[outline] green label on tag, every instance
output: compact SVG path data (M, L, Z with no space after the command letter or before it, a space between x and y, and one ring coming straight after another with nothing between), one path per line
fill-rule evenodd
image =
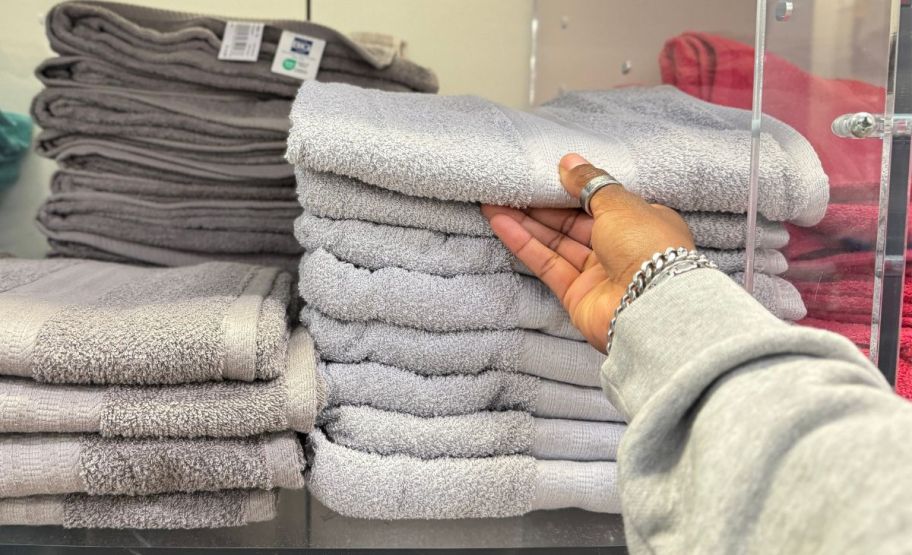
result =
M287 70L291 70L295 68L296 64L296 60L288 58L283 61L283 68Z

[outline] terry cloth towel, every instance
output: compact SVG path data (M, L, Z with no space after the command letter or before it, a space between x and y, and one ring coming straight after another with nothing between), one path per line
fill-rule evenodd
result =
M518 372L559 382L591 387L601 387L598 371L605 359L604 355L585 342L563 339L527 330L493 330L448 332L440 333L395 326L376 321L364 322L348 322L333 319L306 307L301 312L301 321L313 336L321 358L328 361L346 363L373 362L396 367L422 375L477 374L487 370Z
M146 496L98 496L83 494L55 495L0 499L0 525L61 525L67 528L168 529L191 529L242 526L249 523L270 520L276 516L277 495L275 491L253 490L227 490L215 492L174 493Z
M447 458L427 460L401 455L386 456L354 450L331 442L318 430L309 439L308 487L315 497L332 510L350 517L378 519L439 519L503 517L520 515L536 510L574 507L596 512L620 513L616 462L543 461L524 455L499 456L467 459Z
M288 338L287 313L290 296L290 276L276 269L230 263L210 263L178 269L156 269L80 260L36 260L0 259L0 374L27 377L43 382L95 384L174 384L213 380L273 379L284 373Z
M201 254L136 244L82 232L52 232L38 222L38 228L47 237L50 248L48 257L80 258L134 265L173 267L195 265L214 261L235 262L245 264L276 267L291 273L296 273L301 256L293 255L251 254L245 253L223 254L211 253Z
M304 82L292 109L287 160L311 169L350 176L374 185L414 196L516 206L579 206L560 185L556 168L563 153L578 151L644 198L681 210L743 213L748 204L750 133L749 112L708 104L668 86L568 93L531 113L519 112L476 97L458 97L385 94L344 85ZM760 213L771 220L811 225L823 218L828 196L827 181L816 155L803 136L773 119L761 141Z
M94 234L124 242L201 254L276 254L299 255L303 250L291 233L294 217L300 211L292 201L236 201L214 200L161 203L108 193L63 193L50 196L42 206L38 217L43 227L52 232L78 232Z
M392 267L447 277L463 274L486 274L513 271L526 274L531 274L496 238L449 234L429 230L372 223L359 220L338 220L317 217L305 211L294 223L295 237L307 251L325 250L340 260L371 270ZM729 250L701 249L723 272L732 273L745 270L745 251ZM758 249L755 253L755 271L775 275L788 270L785 258L780 252L770 249Z
M316 172L297 166L295 172L299 202L312 215L339 220L357 220L402 227L418 228L452 234L493 237L489 224L480 212L477 204L413 197L372 186L350 178L327 173ZM701 212L686 212L681 215L689 226L698 246L730 250L744 248L746 235L746 219L743 215ZM758 221L757 248L780 249L788 243L789 236L782 224L772 223L761 217Z
M50 434L14 434L0 437L0 459L3 469L0 479L0 498L50 494L87 493L94 495L147 495L161 493L247 489L302 488L305 463L302 447L293 431L270 436L224 439L107 439L96 435Z
M244 437L289 429L304 433L312 430L316 416L326 403L326 384L317 372L313 341L303 328L298 328L290 335L285 375L272 380L248 382L227 381L151 387L143 386L97 386L46 384L23 378L0 378L0 433L91 433L106 437L157 438Z
M429 331L457 331L517 328L535 330L565 338L582 339L558 300L539 279L513 273L507 273L443 277L395 268L386 268L370 271L339 260L326 251L318 250L302 257L299 286L300 296L313 308L335 319L351 321L376 320L395 325L413 327ZM801 319L805 312L800 296L792 285L778 277L756 274L754 296L777 317L788 320ZM742 274L733 274L735 281L742 281Z
M287 164L248 164L241 160L233 162L230 156L221 157L217 160L196 159L181 151L131 145L124 141L97 140L85 138L77 140L50 153L62 169L71 169L181 182L190 183L203 179L230 182L240 182L247 185L264 183L276 186L282 185L291 187L293 183L293 168Z
M849 202L877 198L880 180L882 149L876 142L858 141L839 137L832 133L831 124L840 114L882 111L886 97L885 88L856 80L824 78L810 73L781 57L767 53L765 57L764 92L763 106L764 112L790 125L808 139L818 153L823 168L830 178L832 202ZM737 108L749 109L752 105L754 50L752 46L719 36L703 33L686 33L668 41L660 58L663 81L707 101ZM794 98L814 98L813 107L794 102Z
M523 411L486 411L462 415L426 418L402 413L385 411L366 406L341 406L326 411L320 416L322 430L332 442L352 449L382 455L402 454L422 459L488 457L502 455L528 454L539 460L614 461L621 438L626 428L625 424L536 418Z
M173 202L183 200L207 200L211 199L264 201L295 200L294 190L286 186L272 186L200 179L189 183L178 183L157 179L150 179L111 174L71 170L69 171L56 171L52 177L50 187L52 193L111 193L124 195L139 199L163 202Z
M135 140L154 139L181 143L217 146L248 146L256 143L284 141L289 128L288 114L291 102L284 100L266 100L248 96L190 93L159 93L111 88L90 88L57 87L44 89L33 100L30 113L41 128L63 132L94 136L130 137Z
M580 387L540 379L532 376L509 372L490 371L472 375L424 376L389 366L373 363L349 364L326 363L320 367L327 384L327 406L350 405L366 405L379 409L427 417L462 415L489 410L522 410L539 417L606 422L623 422L622 416L608 401L601 389Z
M377 42L373 42L369 50L334 30L315 24L296 21L266 21L257 62L240 63L217 60L226 24L225 19L105 2L69 2L56 5L46 17L47 32L52 50L63 55L83 55L105 60L125 73L137 73L170 82L183 82L219 90L238 91L293 98L300 84L300 80L271 72L271 65L283 29L327 41L316 79L381 87L388 83L424 92L437 92L437 78L431 71L404 59L390 49L378 56Z
M123 68L90 56L61 56L46 60L39 66L36 72L38 78L46 87L115 87L148 91L177 92L210 94L221 91L232 93L250 93L246 90L234 90L223 82L210 85L178 80L170 77L166 78L148 73L141 73L133 68L126 72ZM324 70L319 72L318 79L326 81L339 81L367 88L373 88L393 92L410 92L416 89L406 85L359 75ZM280 97L292 98L295 92L297 85L275 87L270 83L269 90L275 89ZM275 94L253 92L259 96ZM194 78L182 72L182 78ZM256 86L246 82L245 85Z
M70 133L57 130L44 130L36 137L35 146L36 153L47 158L56 158L59 153L78 147L112 151L118 151L129 148L131 152L138 152L146 149L151 152L150 156L153 160L164 159L173 159L177 163L202 163L214 165L225 163L232 165L255 165L262 168L264 174L277 173L280 166L287 173L286 163L280 150L275 148L275 142L241 144L229 146L213 146L166 140L109 136L88 136L77 133Z
M480 275L463 275L447 278L393 268L368 271L340 261L325 251L319 250L302 257L299 286L300 296L312 307L334 318L352 321L380 320L392 324L414 327L430 331L445 331L519 328L537 330L560 337L582 339L559 302L543 283L532 277L508 273Z

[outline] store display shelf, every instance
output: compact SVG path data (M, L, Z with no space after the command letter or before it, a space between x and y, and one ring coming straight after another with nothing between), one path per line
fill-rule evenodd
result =
M22 554L66 553L70 554L109 553L217 553L250 552L327 554L361 552L422 553L432 550L436 553L518 553L607 554L626 553L621 516L590 513L578 510L542 511L516 518L442 521L375 521L346 518L329 510L302 491L284 491L280 497L279 515L275 520L234 529L155 531L139 530L86 530L55 527L0 527L0 552Z

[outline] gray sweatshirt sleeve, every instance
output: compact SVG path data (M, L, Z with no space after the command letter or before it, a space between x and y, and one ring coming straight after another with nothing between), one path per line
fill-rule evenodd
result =
M609 397L631 422L619 452L621 495L628 544L632 553L912 553L912 405L892 393L881 374L851 343L837 334L789 325L776 319L720 271L698 269L668 280L631 304L619 317L612 353L602 369L602 382Z

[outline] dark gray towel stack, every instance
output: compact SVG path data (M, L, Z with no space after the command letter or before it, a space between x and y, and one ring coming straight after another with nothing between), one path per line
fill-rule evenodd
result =
M401 42L381 34L360 34L357 42L327 27L299 21L265 21L256 61L227 61L218 59L229 21L219 18L103 2L65 2L54 7L45 19L49 43L59 56L43 62L35 73L47 87L34 100L31 114L43 131L38 138L37 151L59 163L51 185L52 195L38 213L39 226L51 242L53 254L173 266L220 260L272 265L295 271L302 250L291 234L297 211L292 167L284 160L291 102L302 81L271 70L284 31L326 41L315 79L393 91L437 92L434 73L401 57Z
M62 525L68 527L141 528L190 528L234 526L272 518L276 511L276 489L304 487L305 452L295 432L311 432L317 412L325 403L325 386L317 373L313 342L304 329L289 331L288 319L292 277L276 268L219 262L176 268L154 268L78 259L28 260L1 258L0 271L0 525Z

